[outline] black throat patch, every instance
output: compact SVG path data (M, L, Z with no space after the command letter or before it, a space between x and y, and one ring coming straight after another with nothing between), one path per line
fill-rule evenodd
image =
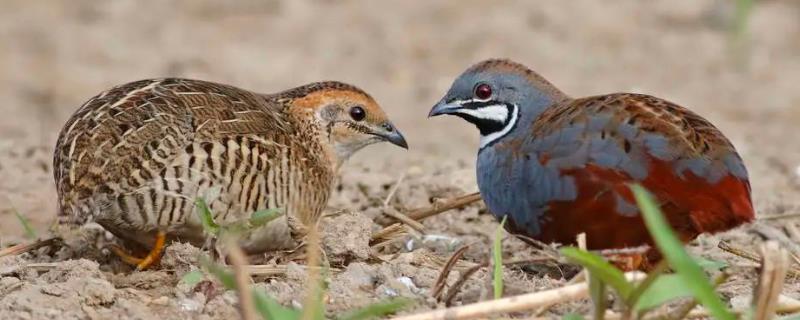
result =
M509 121L511 121L515 106L511 104L494 101L476 101L474 102L468 102L463 104L462 107L466 109L478 110L483 107L494 105L504 105L508 110L508 117L506 117L505 121L499 121L492 119L486 119L475 117L471 115L463 113L455 113L453 114L476 126L480 132L481 136L486 136L493 133L501 131L507 126Z

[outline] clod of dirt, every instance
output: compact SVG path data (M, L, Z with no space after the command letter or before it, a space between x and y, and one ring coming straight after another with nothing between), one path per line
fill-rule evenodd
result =
M322 229L321 241L323 249L331 263L337 265L341 265L354 260L362 261L368 259L370 252L369 242L372 231L372 220L357 212L346 212L327 219L321 223Z
M96 262L85 260L71 260L58 265L34 281L29 282L20 288L9 293L0 302L0 314L12 314L19 319L42 319L47 318L70 319L85 319L83 308L88 307L106 308L115 302L117 292L111 283L104 278Z
M56 283L69 281L72 279L89 279L89 278L105 280L105 277L99 268L100 266L97 262L85 259L79 259L77 260L69 260L62 263L58 264L52 269L41 275L37 280L38 283Z
M198 259L202 250L188 243L181 243L177 242L171 244L165 248L164 254L161 260L161 268L173 270L178 274L181 275L195 269L199 264Z
M342 272L334 276L331 282L329 289L331 299L330 304L336 308L332 311L342 311L364 306L375 299L374 291L376 286L381 280L378 274L376 266L372 266L361 262L356 262L351 264Z
M146 290L159 288L173 283L175 277L165 271L159 271L149 271L125 273L113 275L109 279L117 289L128 288L133 288Z
M286 278L290 280L294 280L303 281L307 279L308 275L306 269L302 266L294 262L289 262L287 265L286 273Z

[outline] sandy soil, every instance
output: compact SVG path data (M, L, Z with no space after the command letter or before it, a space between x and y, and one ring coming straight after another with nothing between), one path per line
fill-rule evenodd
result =
M688 106L711 120L729 136L744 158L750 172L754 199L759 217L796 212L800 202L800 139L796 139L800 108L800 3L792 0L756 1L743 47L733 46L734 1L690 0L640 1L636 0L535 2L437 1L238 1L234 4L221 1L38 1L4 0L0 7L0 177L0 247L24 241L14 210L29 218L42 235L55 217L55 193L52 178L52 148L61 125L86 99L113 85L149 77L178 76L217 81L268 93L312 81L335 79L356 84L374 95L409 139L410 152L387 145L369 147L352 159L330 204L330 212L339 212L325 226L326 248L339 269L330 279L329 310L334 313L394 295L415 298L417 311L444 306L429 295L442 263L459 244L472 244L465 258L472 263L485 261L496 222L477 204L424 221L433 242L417 240L413 252L398 246L370 252L367 233L380 228L382 202L400 178L404 177L389 205L401 211L428 205L437 199L476 191L474 168L478 139L475 129L456 119L425 119L428 109L445 91L454 77L470 64L487 57L508 57L528 64L574 97L625 90L653 94ZM168 248L160 270L137 272L119 271L119 262L96 246L106 241L103 231L89 226L83 237L74 241L84 250L51 252L44 249L28 255L0 258L0 319L153 319L229 319L237 317L235 294L205 284L190 286L178 282L187 271L197 269L197 248L177 243ZM529 267L506 268L507 296L564 285L559 268ZM746 227L719 235L701 237L690 246L692 253L736 264L747 262L715 248L720 239L753 249L761 240ZM305 271L293 263L283 275L259 278L257 284L282 303L296 306L302 301ZM740 302L752 292L754 272L740 272L721 288L725 298ZM485 270L474 275L454 301L461 305L489 297ZM507 239L503 246L510 259L536 254L516 239ZM554 306L544 314L555 317L568 311L588 312L586 303ZM800 299L800 280L790 279L783 293ZM458 280L462 267L448 277L448 285ZM775 225L798 223L800 219L769 222Z

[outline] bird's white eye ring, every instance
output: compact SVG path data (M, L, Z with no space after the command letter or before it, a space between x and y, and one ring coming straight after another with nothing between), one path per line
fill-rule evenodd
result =
M486 100L490 98L492 94L492 90L491 86L485 83L480 83L474 87L474 96L479 99L482 100Z

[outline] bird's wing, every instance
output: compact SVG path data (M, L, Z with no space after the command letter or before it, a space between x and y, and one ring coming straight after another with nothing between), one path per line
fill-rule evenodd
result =
M204 81L170 78L138 81L115 87L90 99L69 120L60 134L54 159L54 176L61 194L78 199L84 198L106 187L104 181L127 181L135 185L137 178L130 175L132 170L147 163L149 172L156 172L193 142L210 141L221 137L248 134L269 137L287 133L293 129L280 113L281 107L264 96L228 86Z
M530 128L529 142L524 143L544 167L559 172L561 177L568 177L574 181L576 198L569 202L549 202L551 211L560 205L577 211L614 210L621 215L634 215L638 212L627 185L633 182L641 184L655 194L670 219L677 220L672 225L691 224L684 227L700 232L721 231L753 217L747 173L742 161L732 145L711 123L689 110L667 101L647 95L622 93L571 100L550 108L537 118ZM691 221L678 221L688 216Z

